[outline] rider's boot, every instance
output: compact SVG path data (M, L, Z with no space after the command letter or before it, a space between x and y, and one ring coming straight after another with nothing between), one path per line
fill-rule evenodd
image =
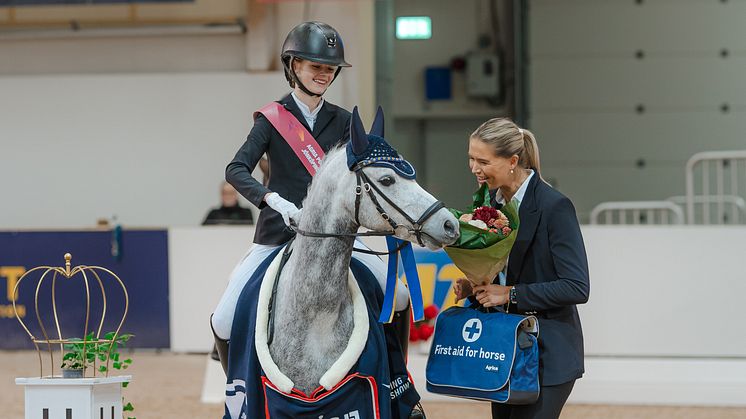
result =
M220 362L223 370L227 376L228 362L228 355L229 341L221 339L215 332L214 328L212 325L212 314L210 320L210 324L214 337L215 343L213 352L217 354L217 358ZM214 355L211 355L213 359L216 359Z
M211 359L215 360L216 361L220 361L220 359L216 343L215 345L214 343L213 348L210 354Z

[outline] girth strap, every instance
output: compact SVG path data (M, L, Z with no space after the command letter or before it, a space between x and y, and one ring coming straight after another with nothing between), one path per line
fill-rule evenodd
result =
M283 269L292 253L291 247L294 237L286 244L284 251L283 249L283 254L275 276L268 307L269 312L267 345L272 344L274 333L274 322L276 310L276 297L279 280Z

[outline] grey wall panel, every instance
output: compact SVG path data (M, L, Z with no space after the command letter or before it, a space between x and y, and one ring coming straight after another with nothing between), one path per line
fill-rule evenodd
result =
M683 169L669 165L651 165L642 170L630 165L626 166L622 165L614 166L601 163L592 165L580 162L555 163L549 162L542 166L543 177L560 191L572 200L576 208L579 220L584 223L588 222L591 209L599 203L608 201L647 200L661 200L671 196L684 194Z
M530 4L530 128L536 132L541 150L544 176L555 180L559 188L574 198L580 214L584 216L597 204L603 201L663 199L684 193L685 162L698 151L746 149L746 27L742 24L746 11L746 1L646 0L639 2L632 0L585 1L581 0L533 0Z
M578 161L590 164L601 161L605 164L628 163L632 165L638 158L645 158L650 164L659 161L680 166L683 183L684 166L687 159L697 152L712 150L746 149L746 114L740 111L723 114L712 112L665 112L640 115L632 113L593 113L537 114L532 119L532 129L536 134L541 152L542 161Z
M422 167L425 163L425 157L420 148L419 140L421 136L420 131L420 124L418 120L405 119L407 120L396 120L395 125L391 127L392 124L387 124L386 131L386 138L396 149L404 157L419 171L423 170Z
M572 55L609 57L614 55L631 56L636 49L665 51L670 54L723 48L746 49L746 39L743 35L743 18L746 14L746 0L719 1L685 0L646 0L639 4L632 0L534 0L530 2L531 52L537 56L564 56Z
M530 74L532 85L530 101L535 112L554 111L566 108L587 108L600 111L633 111L638 103L650 108L669 108L666 110L717 109L724 103L746 105L746 56L731 56L726 59L719 58L714 53L710 58L692 57L675 58L656 56L640 60L629 58L587 59L537 59L533 61Z
M469 170L468 163L468 136L485 120L481 119L438 120L434 119L423 120L405 119L396 121L396 138L390 139L399 152L413 164L418 172L418 182L433 195L451 207L464 208L470 203L472 192L477 189L476 180Z
M427 163L427 189L450 207L465 208L470 202L472 193L477 189L476 179L468 167L468 140L470 135L485 119L468 119L451 121L433 120L428 121L425 128L426 138L424 153Z
M743 112L724 114L713 112L677 112L640 114L626 113L586 113L540 114L534 117L532 126L539 144L544 177L554 182L559 189L573 198L582 221L587 221L587 215L594 206L603 201L637 200L660 200L671 196L684 194L685 162L695 153L708 150L746 149L746 116ZM645 164L638 166L639 160Z

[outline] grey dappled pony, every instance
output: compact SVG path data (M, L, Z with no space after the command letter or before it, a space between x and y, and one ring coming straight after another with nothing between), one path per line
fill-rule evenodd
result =
M310 185L297 231L344 235L335 237L314 237L299 233L292 245L293 251L282 271L278 282L274 314L273 337L269 346L269 353L277 368L298 389L308 394L320 385L342 379L355 361L356 352L349 350L354 342L365 341L367 333L367 316L365 328L356 327L355 317L362 314L353 308L353 299L358 298L349 283L349 269L355 234L361 226L373 231L391 231L392 225L385 216L396 222L395 237L437 249L454 242L459 235L457 219L413 179L402 176L392 167L367 165L363 172L380 193L375 195L380 207L387 215L381 215L363 182L356 215L356 190L358 179L355 172L348 167L348 153L343 146L330 150ZM383 138L383 114L380 107L370 134L366 134L356 108L353 113L350 132L352 150L356 153L366 150L373 136ZM283 378L274 371L268 371L264 371L273 382L282 385ZM424 214L428 214L418 234L414 221ZM398 209L379 195L384 194Z

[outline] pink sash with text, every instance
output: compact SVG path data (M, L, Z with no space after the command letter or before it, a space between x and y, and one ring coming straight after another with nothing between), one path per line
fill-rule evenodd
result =
M309 173L314 176L319 168L322 160L325 154L321 147L311 134L297 119L294 115L277 102L271 102L255 113L254 118L258 112L264 115L292 149Z

